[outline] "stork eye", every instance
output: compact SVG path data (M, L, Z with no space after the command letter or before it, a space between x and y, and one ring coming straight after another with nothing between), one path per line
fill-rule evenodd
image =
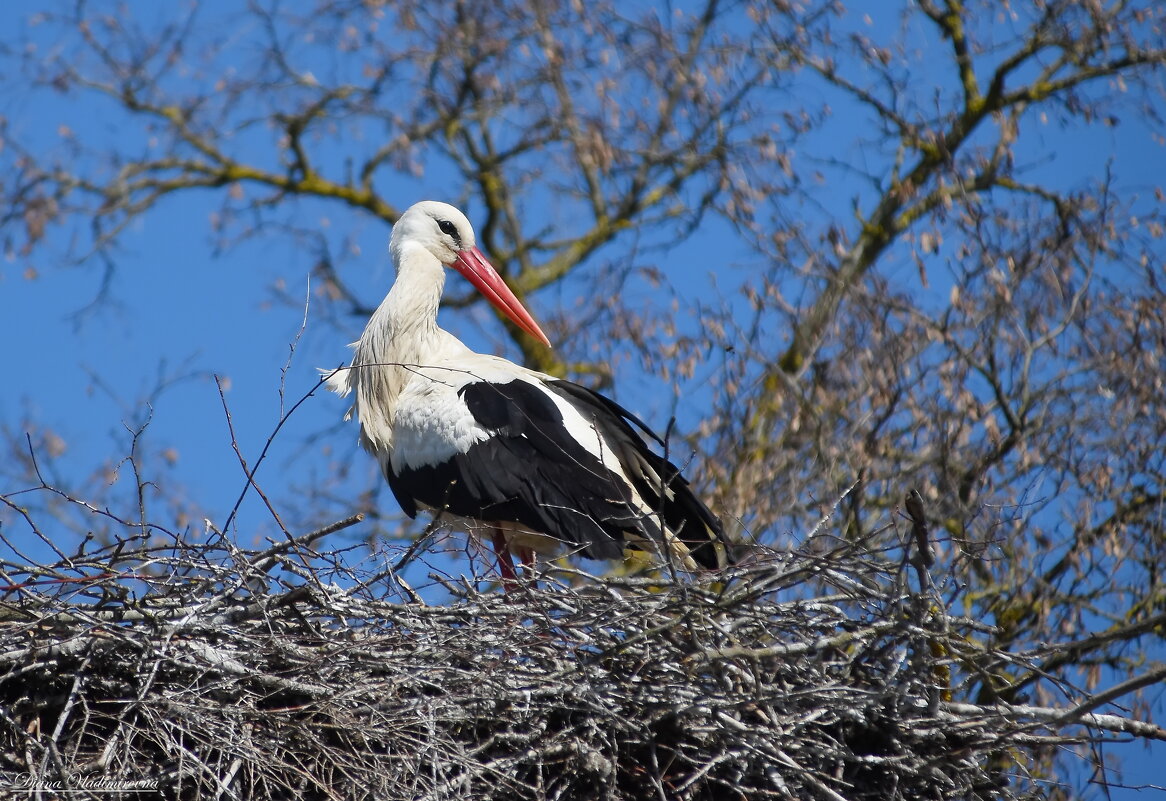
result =
M438 226L441 231L446 234L457 239L459 238L456 227L453 223L448 220L438 220Z

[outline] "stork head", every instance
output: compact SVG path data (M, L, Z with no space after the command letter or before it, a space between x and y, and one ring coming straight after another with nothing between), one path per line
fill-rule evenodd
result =
M498 309L520 328L548 346L550 342L541 329L477 246L473 228L463 213L451 205L435 201L423 201L415 204L405 211L394 225L390 240L390 252L399 270L406 249L422 247L444 265L453 267L464 276Z
M453 265L461 251L476 249L476 238L471 224L461 211L448 204L435 201L422 201L408 208L393 226L390 242L390 250L395 259L405 246L420 246L427 250L447 267Z

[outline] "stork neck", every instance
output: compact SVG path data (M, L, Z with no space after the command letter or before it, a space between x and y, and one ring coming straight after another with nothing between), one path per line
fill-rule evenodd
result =
M437 315L445 279L445 268L426 248L403 248L397 254L397 274L395 282L377 312L377 316L384 315L390 331L390 346L399 351L410 351L409 356L419 356L437 335Z

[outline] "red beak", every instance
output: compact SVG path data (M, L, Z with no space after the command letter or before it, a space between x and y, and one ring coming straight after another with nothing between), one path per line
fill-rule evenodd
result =
M477 290L486 297L495 308L502 312L520 328L549 347L551 343L533 318L505 283L502 278L477 247L459 251L453 266L470 281Z

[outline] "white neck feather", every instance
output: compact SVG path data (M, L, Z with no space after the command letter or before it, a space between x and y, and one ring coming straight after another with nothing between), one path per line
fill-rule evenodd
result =
M391 250L397 273L393 286L371 318L355 348L351 381L356 397L356 409L361 425L362 443L374 453L392 450L392 413L401 390L411 374L410 369L425 363L441 345L443 333L437 326L437 313L444 284L445 267L427 248L406 243Z
M431 347L437 330L437 315L445 279L445 266L425 247L407 245L392 250L397 272L394 284L366 328L362 340L377 328L387 329L388 342L378 344L378 350L386 348L391 352L415 357L423 355L427 346Z

